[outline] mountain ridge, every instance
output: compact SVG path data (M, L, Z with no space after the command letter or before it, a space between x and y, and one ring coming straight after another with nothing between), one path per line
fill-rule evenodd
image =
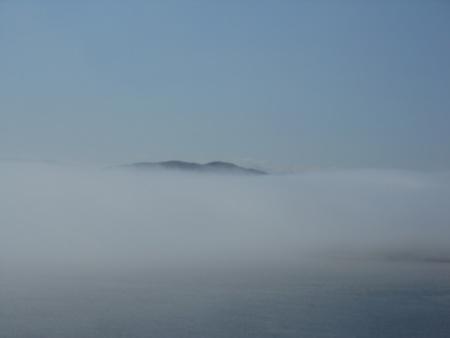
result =
M153 162L137 162L123 166L125 167L143 170L160 170L181 171L185 171L203 173L232 174L262 175L266 175L268 173L261 170L239 166L230 162L218 161L214 161L202 164L200 163L175 160L169 160L171 161Z

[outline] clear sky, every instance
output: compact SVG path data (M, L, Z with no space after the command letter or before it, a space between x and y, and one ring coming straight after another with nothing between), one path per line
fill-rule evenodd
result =
M216 1L210 0L112 1L0 0L0 158L10 158L119 163L132 161L177 159L198 161L219 160L244 161L279 166L363 167L448 170L450 166L450 0L399 1L360 1L240 0Z

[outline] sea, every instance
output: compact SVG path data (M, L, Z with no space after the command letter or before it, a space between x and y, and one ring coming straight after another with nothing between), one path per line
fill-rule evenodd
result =
M207 338L342 337L383 338L450 337L450 266L447 262L392 259L373 257L310 257L289 261L229 261L223 260L162 265L141 263L133 265L79 266L68 262L62 266L0 266L0 338L132 338L136 337Z

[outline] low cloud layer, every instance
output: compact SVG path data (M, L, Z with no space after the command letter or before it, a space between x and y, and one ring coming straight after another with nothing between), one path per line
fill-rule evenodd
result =
M450 178L449 174L427 174L410 172L373 170L321 171L285 176L243 177L229 177L135 172L61 167L41 164L3 163L0 167L0 261L1 266L52 264L91 266L118 266L162 264L183 264L218 262L287 260L294 261L300 257L324 255L445 260L450 258Z

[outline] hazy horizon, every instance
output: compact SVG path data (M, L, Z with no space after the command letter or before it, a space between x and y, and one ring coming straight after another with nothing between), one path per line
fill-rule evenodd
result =
M3 211L0 220L2 226L1 255L4 263L19 254L40 264L51 263L55 258L67 262L81 259L85 264L100 264L123 259L131 264L135 261L151 264L152 253L164 259L182 260L193 254L192 261L214 259L246 260L250 257L259 260L271 259L296 260L306 254L311 256L334 253L366 258L372 255L381 259L395 255L420 259L442 259L450 261L450 230L447 223L450 217L446 202L450 196L450 173L423 173L411 171L385 170L320 170L288 175L249 176L245 175L199 175L186 171L152 171L84 166L61 166L48 163L11 163L0 164L1 199ZM182 250L184 255L170 258L172 250ZM68 241L69 247L61 247L61 242ZM63 254L68 248L69 258ZM35 241L42 236L42 241Z

